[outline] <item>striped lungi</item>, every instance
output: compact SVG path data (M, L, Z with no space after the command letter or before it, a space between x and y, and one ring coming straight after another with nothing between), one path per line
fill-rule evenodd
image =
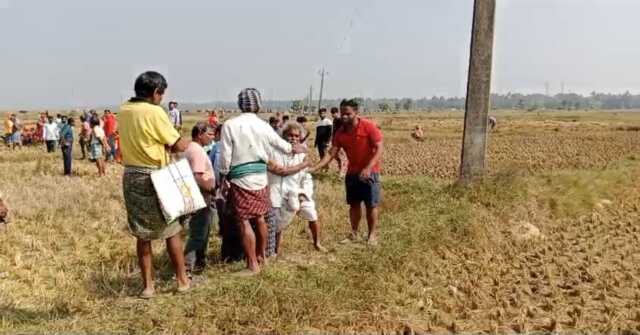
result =
M232 206L236 218L239 222L263 216L267 213L270 207L270 204L268 187L256 191L246 190L232 183L231 185L228 196L229 201Z

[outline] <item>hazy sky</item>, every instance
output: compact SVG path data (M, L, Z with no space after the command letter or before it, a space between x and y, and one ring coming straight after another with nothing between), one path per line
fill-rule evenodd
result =
M240 1L204 0L163 1L159 0L0 0L0 108L19 108L77 106L116 104L132 94L133 79L139 72L149 69L161 70L169 80L168 98L197 102L233 99L241 87L259 87L265 98L287 99L303 98L312 84L317 98L319 83L318 71L324 64L328 71L325 95L332 98L361 95L377 97L463 96L465 92L473 0L355 0L351 1L251 0ZM639 62L640 58L640 0L498 0L495 46L493 91L544 92L547 80L553 93L557 93L563 80L567 92L586 93L593 90L640 92Z

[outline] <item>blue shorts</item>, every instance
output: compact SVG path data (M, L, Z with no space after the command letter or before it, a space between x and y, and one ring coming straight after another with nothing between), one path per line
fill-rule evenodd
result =
M355 174L347 174L345 178L346 196L347 203L351 205L358 204L364 202L365 206L369 208L373 208L378 207L381 199L380 184L380 177L379 173L371 173L370 177L366 180L361 180L359 175Z
M19 131L17 131L12 134L11 141L12 143L16 143L20 144L22 142L21 137L21 132Z

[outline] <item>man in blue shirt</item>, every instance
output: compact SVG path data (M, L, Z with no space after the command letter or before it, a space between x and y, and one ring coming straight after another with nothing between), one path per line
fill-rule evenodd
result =
M63 156L64 176L71 176L72 152L73 143L74 139L74 129L73 131L74 122L73 118L69 118L66 123L63 124L60 133L60 143Z

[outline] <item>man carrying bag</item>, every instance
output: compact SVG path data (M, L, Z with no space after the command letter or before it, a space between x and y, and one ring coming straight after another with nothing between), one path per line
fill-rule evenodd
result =
M151 240L166 240L167 250L175 269L178 293L186 291L190 288L190 282L186 274L182 242L180 234L182 227L178 219L167 222L151 178L153 172L169 165L167 149L173 152L183 152L187 147L188 141L181 138L169 120L164 110L159 106L168 85L164 77L159 73L151 71L142 74L136 79L135 86L136 96L121 106L118 118L122 158L125 169L123 177L123 190L130 232L137 238L137 252L144 288L140 296L147 299L154 295Z

